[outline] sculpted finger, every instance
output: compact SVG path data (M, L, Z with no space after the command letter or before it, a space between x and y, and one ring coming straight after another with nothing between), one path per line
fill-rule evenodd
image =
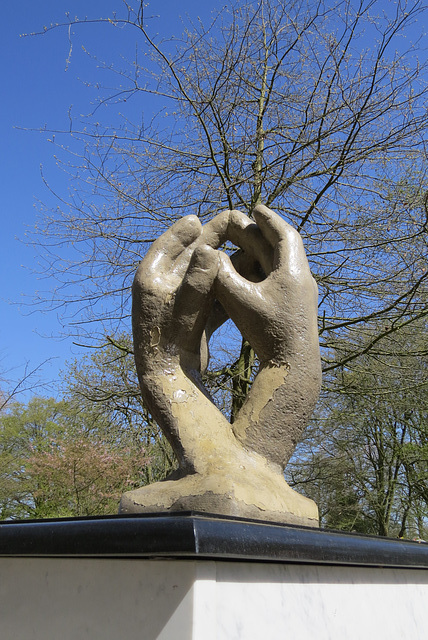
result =
M248 218L248 216L237 210L228 210L222 212L204 226L200 238L200 242L216 248L228 240L245 251L246 255L259 263L265 273L268 274L272 270L273 258L273 252L272 248L266 240L257 225Z
M194 249L185 277L177 295L185 299L188 296L205 296L210 292L213 281L217 274L219 263L217 251L206 245L202 245Z
M211 290L218 271L219 263L218 252L205 244L194 250L185 276L176 296L174 307L174 317L177 324L178 339L183 342L182 346L190 352L199 349L202 334L211 308L212 298Z
M257 307L262 300L262 296L256 285L240 275L235 269L229 257L225 254L219 252L219 260L220 264L214 287L216 296L228 314L238 327L237 314L241 315L243 311Z
M225 242L227 230L229 222L230 212L229 210L225 210L216 216L203 226L200 242L213 248L216 249Z
M261 229L245 215L238 211L231 211L228 232L228 239L237 246L244 250L245 254L258 262L267 276L272 271L273 265L274 253L272 247L263 235Z
M229 257L221 252L219 271L214 286L214 290L217 298L221 303L228 315L237 326L244 338L248 340L260 358L265 358L266 352L264 345L265 340L266 324L269 320L269 316L272 312L269 302L264 296L264 283L252 283L238 274L234 268Z
M274 262L273 266L275 270L282 270L293 276L306 275L310 274L309 266L300 234L277 214L264 205L257 205L253 212L254 217L263 234L274 249Z
M254 209L252 213L256 221L264 236L272 247L276 247L278 243L286 237L288 231L293 231L295 230L276 213L264 205L258 204Z
M272 268L273 252L271 247L255 224L248 217L248 216L237 210L227 210L222 212L206 224L204 225L200 239L200 242L212 247L217 248L226 241L228 240L245 251L247 255L259 261L264 271L268 274Z
M232 298L242 302L246 301L250 297L254 295L255 291L254 284L243 277L236 271L229 257L223 253L219 253L219 258L220 264L216 281L216 290L224 294L226 298Z
M252 282L261 282L266 277L260 266L259 262L255 260L242 250L237 250L230 258L232 264L235 270L244 278ZM225 322L230 318L224 308L218 300L214 300L206 325L206 329L207 339L209 340L212 334Z
M202 226L198 218L193 215L189 215L180 219L155 241L152 245L138 268L136 278L139 279L152 275L158 276L167 275L173 268L177 260L186 249L190 245L199 237L202 231Z

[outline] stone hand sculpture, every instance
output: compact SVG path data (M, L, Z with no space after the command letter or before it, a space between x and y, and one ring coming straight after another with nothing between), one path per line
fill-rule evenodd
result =
M314 525L319 522L316 504L292 490L285 481L283 471L301 436L318 398L321 378L317 325L317 286L312 278L300 235L276 214L260 204L253 212L256 225L239 211L225 211L203 227L195 215L182 218L154 242L138 268L133 287L133 324L135 360L143 398L177 455L179 467L169 479L123 494L120 513L192 510L275 521ZM207 342L211 333L228 316L259 355L260 368L244 404L232 426L214 405L200 379L208 358ZM232 258L217 249L227 240L238 246L239 250Z

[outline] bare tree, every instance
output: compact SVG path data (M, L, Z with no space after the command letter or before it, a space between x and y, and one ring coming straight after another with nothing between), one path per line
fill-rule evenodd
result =
M48 361L46 360L32 369L27 362L23 372L16 380L9 379L8 372L3 373L0 378L0 382L3 388L0 388L0 413L6 409L19 395L30 391L34 392L39 389L45 386L37 377L37 374Z
M211 25L191 24L179 40L164 41L150 33L143 3L124 3L125 15L104 21L128 29L152 60L146 68L136 58L125 71L108 66L120 79L121 88L113 95L100 95L100 104L114 100L140 102L143 111L146 95L154 95L161 109L153 118L112 130L90 121L86 129L70 133L84 145L81 169L74 172L79 186L50 217L46 212L43 245L51 245L51 267L64 284L81 283L77 299L64 297L60 287L55 304L74 301L88 313L79 320L103 318L114 323L128 316L128 287L135 267L145 250L144 245L175 218L191 212L206 220L221 208L240 208L248 212L261 200L284 216L302 232L321 294L321 335L324 347L335 345L334 361L326 355L327 369L338 366L338 338L349 345L360 332L361 323L384 316L390 332L413 316L425 315L427 192L424 165L427 122L425 75L425 60L417 57L419 42L407 43L403 36L416 27L426 8L418 1L392 4L387 14L378 12L377 1L296 2L266 1L259 3L236 3L213 18ZM73 243L76 251L71 265L57 249L65 243Z
M374 0L305 1L265 0L258 2L236 2L214 15L210 24L188 23L180 38L163 39L157 34L143 2L123 2L116 16L95 21L109 29L122 28L137 42L137 54L125 67L114 60L101 63L104 72L117 79L117 91L100 90L98 109L81 127L73 121L69 132L76 155L72 172L77 183L67 196L62 195L58 211L45 212L41 240L48 272L57 275L59 286L53 303L69 312L82 339L94 345L97 336L117 333L129 324L129 288L136 266L150 241L179 216L194 212L204 221L223 208L239 208L249 214L259 201L276 210L301 232L320 292L320 336L327 382L338 383L332 373L370 350L383 338L427 315L427 219L426 135L428 122L425 54L417 35L427 7L419 0L400 0L387 6ZM102 121L102 105L119 103L124 125L112 127ZM82 23L70 19L66 25L53 25L44 32L67 25L70 34ZM236 386L249 380L247 361ZM143 113L149 97L159 110ZM130 118L140 111L141 115L132 125Z

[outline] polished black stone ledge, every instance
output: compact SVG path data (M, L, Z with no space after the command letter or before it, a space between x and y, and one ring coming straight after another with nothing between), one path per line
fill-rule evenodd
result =
M221 560L279 562L386 567L428 568L428 544L279 524L191 512L169 514L145 514L129 516L115 516L10 522L0 523L0 556L52 557L181 558Z

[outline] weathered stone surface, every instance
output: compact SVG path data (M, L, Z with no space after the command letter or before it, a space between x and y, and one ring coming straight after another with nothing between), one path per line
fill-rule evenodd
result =
M256 225L239 211L225 211L203 227L195 216L184 217L154 242L138 269L133 286L133 324L135 361L144 400L174 449L179 462L179 469L171 479L123 494L120 513L191 510L312 525L319 521L316 504L292 490L284 480L283 471L301 436L318 398L321 378L317 325L317 286L312 278L300 235L271 210L259 204L253 212ZM212 402L202 384L200 374L208 362L207 342L211 334L229 316L257 352L261 365L250 392L232 426ZM217 249L228 239L240 249L232 259Z

